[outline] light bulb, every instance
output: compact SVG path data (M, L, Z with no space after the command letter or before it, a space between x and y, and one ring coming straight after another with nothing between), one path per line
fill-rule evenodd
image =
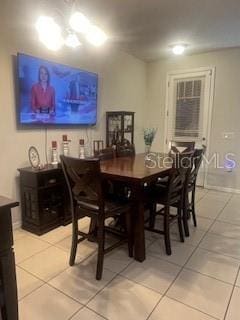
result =
M66 39L65 41L65 45L69 46L67 47L75 48L81 45L81 43L78 38L75 34L69 34Z
M89 20L83 14L79 12L76 12L72 14L70 18L69 23L72 29L78 32L83 33L87 33L91 25Z
M60 49L64 43L64 41L61 33L61 29L59 25L55 22L53 18L46 16L43 16L39 17L36 23L36 28L39 34L39 38L42 43L49 49L55 51Z
M185 50L185 46L181 45L175 45L172 49L172 50L175 55L182 55L183 54Z
M86 34L86 38L88 42L97 47L102 45L106 42L107 38L107 35L101 29L94 25L90 27L89 32Z

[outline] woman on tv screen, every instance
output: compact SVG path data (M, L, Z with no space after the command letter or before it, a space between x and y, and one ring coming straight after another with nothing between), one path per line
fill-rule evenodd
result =
M33 85L31 89L31 106L32 112L37 113L55 113L55 90L50 84L50 74L48 68L44 66L40 66L39 68L38 77L38 82Z

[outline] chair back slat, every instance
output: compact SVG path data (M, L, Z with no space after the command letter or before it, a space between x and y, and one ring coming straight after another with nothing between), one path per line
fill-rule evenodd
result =
M192 165L193 161L192 160L193 152L188 152L190 153L181 153L183 154L177 153L172 155L172 160L173 162L168 181L168 201L171 203L175 201L179 201L180 200L184 190L185 182L188 176L192 169Z
M186 153L193 152L195 147L195 143L194 141L190 142L176 141L171 141L171 145L170 150L171 153Z
M71 201L73 208L76 204L76 202L82 201L100 207L102 206L102 186L100 170L100 159L81 159L68 157L61 155L60 157L65 177L68 187Z
M195 185L198 173L202 162L204 153L205 153L206 147L203 146L203 149L195 149L193 156L193 166L191 171L189 175L188 184L191 186Z
M127 145L117 145L116 152L116 156L119 157L134 157L135 155L135 146L133 144L129 144Z

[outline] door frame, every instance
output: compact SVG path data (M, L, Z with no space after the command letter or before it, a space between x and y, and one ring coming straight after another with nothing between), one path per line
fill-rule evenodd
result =
M166 87L166 98L164 118L165 119L164 134L164 152L168 151L167 139L168 135L168 128L169 104L172 103L172 98L174 98L170 96L170 81L175 78L181 78L181 76L191 77L204 76L209 80L207 84L209 93L208 106L207 105L208 111L207 117L206 134L206 138L207 146L205 155L208 159L210 152L210 141L212 122L212 117L214 98L215 89L215 85L216 67L212 66L213 67L203 67L188 69L182 69L174 71L167 72ZM206 184L206 180L208 171L208 166L205 167L203 178L203 188Z

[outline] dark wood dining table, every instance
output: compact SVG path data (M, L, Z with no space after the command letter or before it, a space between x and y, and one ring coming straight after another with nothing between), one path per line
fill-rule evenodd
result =
M158 178L168 175L169 171L169 166L165 165L163 160L164 156L160 153L156 154L152 153L151 159L147 158L146 154L138 154L133 157L123 157L105 160L101 161L101 171L104 178L115 181L122 181L131 189L131 193L134 203L134 208L136 208L133 213L134 244L134 259L141 262L146 259L144 227L144 207L145 203L144 190L144 186L153 182Z

